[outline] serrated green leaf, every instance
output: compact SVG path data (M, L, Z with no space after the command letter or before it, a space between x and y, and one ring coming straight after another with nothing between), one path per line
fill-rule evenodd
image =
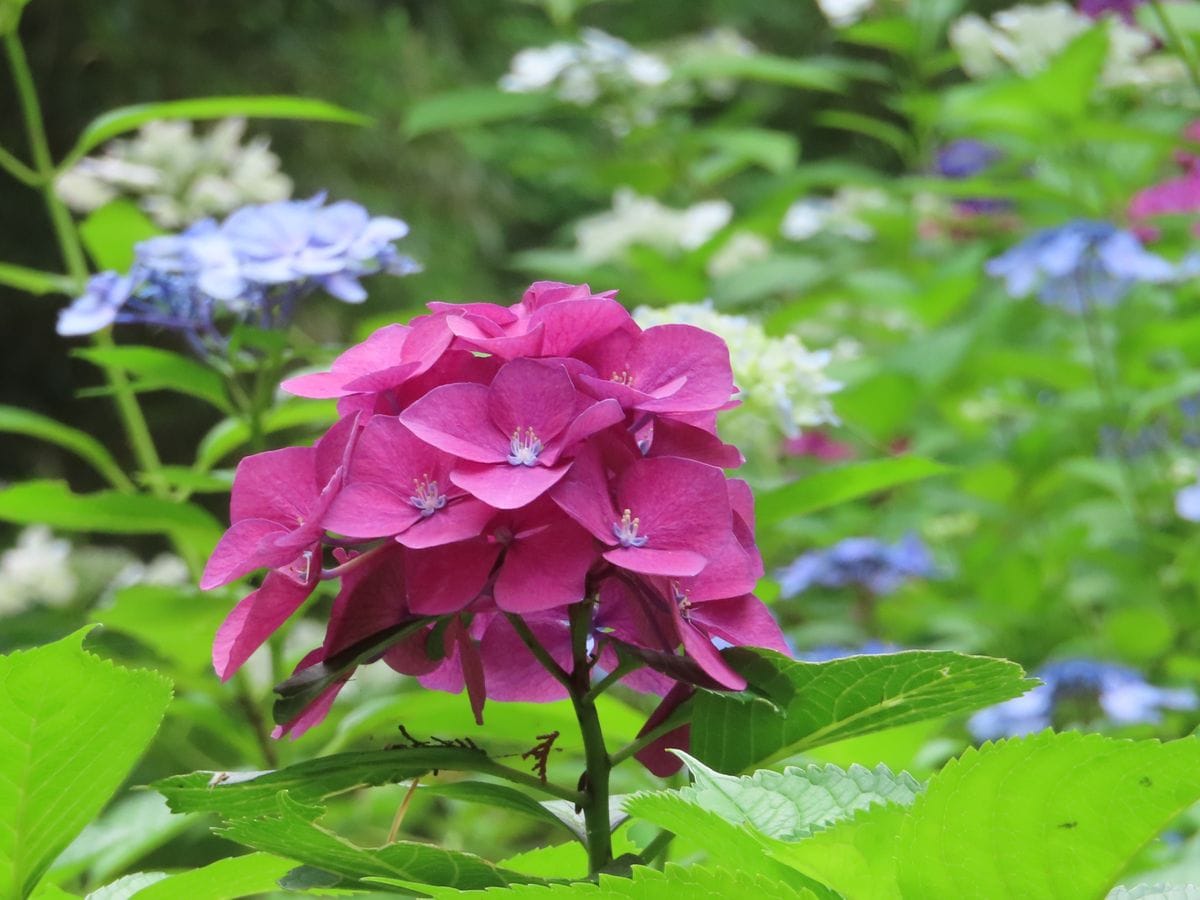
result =
M527 93L513 93L490 87L473 87L439 94L420 100L413 105L405 120L404 133L411 138L441 130L470 127L533 115L555 106L558 102L551 92Z
M93 211L79 225L80 237L89 255L99 269L126 272L134 262L134 247L137 243L163 233L131 200L117 199Z
M770 651L737 648L725 651L725 659L748 679L751 693L730 695L699 690L693 702L691 753L701 761L722 772L742 772L820 745L894 726L970 711L1015 697L1032 687L1019 666L1008 661L941 651L913 651L873 656L854 656L822 663L797 662Z
M172 695L169 681L152 672L120 668L82 650L85 629L49 645L0 657L0 816L0 895L17 898L27 896L55 858L98 813L127 776L157 730Z
M370 849L359 847L341 838L317 824L322 809L297 803L286 791L275 797L275 811L258 813L254 818L232 820L217 832L224 837L265 852L291 856L307 865L357 881L370 877L387 879L387 883L431 884L466 890L541 880L502 869L472 854L447 850L423 843L401 841Z
M756 515L760 527L804 515L917 481L953 471L951 467L920 457L903 456L846 465L824 470L774 489L759 494Z
M275 811L275 797L286 790L296 803L315 804L328 797L363 787L395 783L425 775L434 770L489 772L496 767L483 752L451 747L412 748L340 754L309 760L274 771L219 773L205 771L170 777L152 784L163 795L174 812L215 812L228 819Z
M366 116L320 100L297 97L262 95L258 96L232 96L197 98L127 106L108 111L89 123L59 168L68 169L89 151L111 139L151 121L169 119L203 120L231 117L271 118L323 121L359 125L369 124L371 120Z
M1016 894L1029 900L1083 900L1104 895L1140 848L1185 809L1200 799L1200 740L1188 738L1163 744L1156 741L1121 741L1094 734L1044 732L1035 736L987 745L951 762L932 781L913 807L897 843L898 883L904 895L938 900L986 898Z
M0 432L30 437L54 444L73 453L88 463L114 487L120 490L133 490L134 486L116 461L105 447L89 434L32 411L9 406L0 406Z
M766 877L750 875L733 867L714 868L695 866L686 867L670 864L662 871L639 866L633 867L630 878L601 874L597 883L583 882L545 886L517 886L504 890L472 891L465 896L505 898L541 898L578 897L593 900L662 900L667 897L707 900L728 900L732 897L752 897L758 900L807 900L816 896L812 893ZM447 898L464 895L434 888L427 891L434 898Z
M830 823L849 816L873 804L893 803L909 807L924 786L905 772L895 774L883 764L871 770L854 764L847 771L833 765L786 768L783 772L760 770L750 776L736 777L720 773L679 751L695 781L679 792L683 798L736 824L748 824L765 835L785 841L795 841Z
M222 859L203 867L170 876L136 893L137 900L177 900L185 897L189 900L219 900L256 895L275 891L279 880L295 867L295 863L287 859L264 853L251 853L241 856Z
M222 375L198 361L164 349L142 346L124 345L81 349L75 351L75 355L85 359L103 369L117 368L132 376L134 390L139 391L169 390L199 399L228 414L232 411Z
M80 289L79 283L69 276L41 271L9 263L0 263L0 284L35 295L56 294L72 295Z

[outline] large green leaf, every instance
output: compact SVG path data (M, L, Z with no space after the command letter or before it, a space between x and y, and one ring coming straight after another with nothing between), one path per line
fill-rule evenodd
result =
M117 199L95 210L79 226L79 233L86 249L98 268L124 272L130 268L134 260L134 245L162 232L131 200Z
M772 83L803 89L835 92L841 90L846 81L834 60L809 58L799 59L757 53L748 55L734 54L714 54L696 55L677 66L678 74L694 78L731 78Z
M0 284L36 295L55 294L64 294L69 295L75 293L80 287L76 280L68 276L45 272L9 263L0 263Z
M687 867L671 864L662 871L639 866L634 867L629 878L601 874L597 883L585 882L547 886L514 886L505 891L467 892L466 896L530 898L587 898L591 900L660 900L671 897L705 900L727 900L732 897L752 897L758 900L804 900L815 897L813 893L764 876L750 875L731 866L720 868L692 866ZM464 896L460 893L430 888L426 892L437 899Z
M118 591L111 603L94 610L90 616L93 621L131 636L174 664L181 674L212 676L211 638L235 602L230 592L202 592L193 587L186 587L139 584Z
M159 727L171 696L170 682L153 672L122 669L82 650L83 630L53 644L0 657L0 895L15 898L28 896L53 860L98 813L127 776Z
M405 120L404 131L409 138L441 130L470 127L532 115L553 107L558 102L551 93L513 93L490 87L474 87L439 94L417 101L410 110Z
M23 435L52 443L73 453L88 463L114 487L123 490L133 490L134 486L116 461L105 447L89 434L61 423L51 418L28 410L7 406L0 406L0 432Z
M216 371L191 358L160 348L127 345L77 349L74 354L102 368L117 368L132 376L135 391L170 390L200 399L228 414L232 411L227 395L224 380Z
M422 786L421 791L431 793L450 799L475 804L480 804L517 813L542 822L565 828L574 836L575 832L570 826L546 807L525 793L505 785L479 781L455 781L451 782L437 782Z
M197 772L167 778L154 783L153 787L165 796L174 812L215 812L228 819L276 812L275 797L287 791L294 802L313 805L328 797L363 787L394 783L425 775L435 770L491 772L497 768L484 752L458 747L417 748L345 753L313 759L274 771L229 773Z
M1181 885L1142 884L1132 887L1118 886L1107 894L1106 900L1200 900L1200 887L1191 884Z
M85 872L87 883L101 883L121 872L126 871L146 855L169 841L191 825L195 817L172 814L161 796L148 792L135 792L110 806L100 818L90 823L55 861L50 870L50 879L62 881Z
M273 811L230 822L218 830L222 836L262 851L292 857L309 866L339 875L353 883L372 876L387 879L389 883L429 884L464 889L500 887L510 884L541 881L533 877L502 869L472 854L448 850L424 843L401 841L374 848L359 847L316 824L323 809L298 803L285 791L276 797Z
M151 121L167 119L203 120L230 117L279 118L336 122L358 125L369 124L371 120L366 116L320 100L296 97L263 95L259 96L230 96L199 98L134 105L115 109L100 115L86 127L60 167L68 168L89 151L111 139Z
M292 861L266 853L252 853L246 855L222 859L203 867L170 876L136 893L137 900L175 900L185 897L189 900L226 900L230 898L260 895L276 891L278 881L296 865Z
M695 782L679 792L683 798L734 823L746 823L767 836L786 841L795 841L832 822L849 816L873 804L896 803L903 806L910 805L924 786L905 772L895 774L883 764L871 770L854 764L847 771L833 765L788 768L781 772L760 769L751 776L729 776L713 770L683 753L678 753L686 762Z
M1103 896L1140 848L1180 813L1200 799L1200 741L1193 737L1171 742L1117 740L1094 734L1047 733L970 750L940 772L913 806L896 846L898 879L902 895L939 900L1017 896L1031 900L1081 900Z
M1018 665L1008 661L941 651L913 651L873 656L854 656L822 663L799 662L770 651L739 648L726 651L726 659L749 680L750 693L726 694L699 691L693 703L691 752L707 765L724 772L739 772L799 753L810 748L894 726L975 710L1020 695L1033 686Z
M792 517L804 515L916 481L949 472L951 468L935 461L919 457L902 456L893 458L857 463L824 470L774 489L759 494L757 502L757 520L762 525L772 524Z

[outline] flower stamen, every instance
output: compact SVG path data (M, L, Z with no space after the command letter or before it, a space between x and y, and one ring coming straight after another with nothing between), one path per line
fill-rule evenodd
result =
M626 370L613 371L610 378L611 381L630 387L634 387L634 376L630 371Z
M538 457L543 448L542 442L538 438L532 427L527 427L523 432L519 427L514 431L510 443L510 452L507 458L510 465L531 467L535 465Z
M622 547L627 548L631 547L638 548L644 546L648 540L648 535L638 535L640 519L633 516L631 510L627 508L623 512L622 517L619 523L614 523L612 527L613 533Z
M420 479L414 478L414 492L409 499L410 504L417 508L423 518L428 518L445 506L447 498L444 494L439 492L439 486L437 481L431 479L429 474L425 473Z

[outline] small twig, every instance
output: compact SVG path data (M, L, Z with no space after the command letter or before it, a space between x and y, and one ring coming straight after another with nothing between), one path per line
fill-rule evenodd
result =
M644 865L648 865L652 863L660 856L664 853L675 836L672 832L665 830L661 830L646 846L639 855Z
M623 748L611 754L611 762L614 767L653 743L660 738L687 723L690 712L691 697L673 711L667 719L651 730L637 738Z
M420 783L420 777L412 779L410 786L397 810L388 834L387 843L391 844L396 842L402 823L412 799Z

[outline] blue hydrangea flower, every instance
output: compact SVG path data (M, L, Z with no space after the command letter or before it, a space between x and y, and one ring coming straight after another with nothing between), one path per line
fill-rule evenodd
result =
M1120 301L1137 282L1162 283L1177 276L1179 270L1168 261L1145 250L1134 234L1106 222L1077 220L1059 227L1040 231L986 264L987 275L1004 279L1007 292L1015 298L1023 298L1035 292L1042 303L1074 313L1081 313L1090 305L1111 306Z
M1048 664L1034 674L1044 683L1024 695L978 712L968 721L968 730L979 741L1026 735L1051 727L1065 710L1077 716L1081 710L1093 719L1102 718L1115 725L1152 724L1160 721L1163 709L1190 710L1197 708L1198 698L1192 690L1159 688L1148 683L1138 671L1123 666L1086 659L1069 659Z
M929 551L917 535L910 533L895 545L889 545L871 537L855 537L844 539L832 547L805 553L777 574L783 597L790 598L817 586L831 588L859 586L878 596L892 593L909 578L934 576L935 570Z
M1193 522L1200 522L1200 481L1180 489L1175 495L1175 507L1177 515L1182 519Z
M1003 158L1003 151L993 145L973 139L956 139L942 146L935 155L934 168L937 174L946 179L957 180L969 178L986 170ZM956 201L956 207L962 212L972 214L986 214L1000 212L1011 208L1011 202L1003 199L979 198L964 198Z
M180 234L159 236L136 245L134 265L125 277L109 271L92 277L84 294L59 315L58 333L72 336L92 332L114 322L132 322L179 330L201 351L224 343L220 326L232 320L270 328L289 322L297 301L319 289L347 302L358 303L367 297L359 278L378 273L405 275L421 270L413 260L399 253L393 243L408 234L408 226L398 218L371 217L361 205L345 201L327 205L322 194L308 200L279 202L243 207L221 223L210 220L199 222Z
M832 645L821 646L805 651L800 651L793 654L796 659L808 662L821 663L854 656L887 654L899 651L896 646L873 640L854 648Z

